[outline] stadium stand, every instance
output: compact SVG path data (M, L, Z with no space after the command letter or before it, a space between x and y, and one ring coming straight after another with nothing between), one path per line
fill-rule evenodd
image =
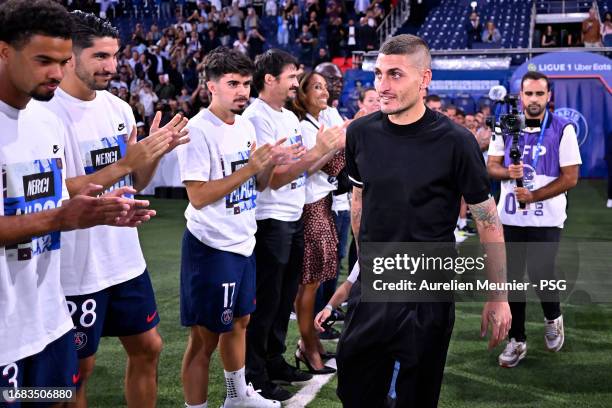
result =
M447 49L467 49L467 35L464 27L473 8L451 0L446 0L431 12L418 34L427 41L432 49L440 50ZM489 21L494 22L500 31L502 38L500 48L527 48L529 38L529 23L531 16L531 8L532 2L528 0L504 0L492 2L486 2L477 8L483 24Z

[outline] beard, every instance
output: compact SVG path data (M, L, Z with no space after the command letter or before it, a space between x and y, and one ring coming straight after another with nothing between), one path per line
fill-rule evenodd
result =
M398 107L394 109L385 108L381 102L381 107L380 109L382 113L389 115L395 115L403 113L409 110L415 106L416 105L416 101L412 103L408 102L407 102L402 106Z
M84 69L83 68L78 58L75 65L75 74L90 90L95 91L99 91L106 90L111 80L106 80L103 82L98 82L96 79L96 74L91 74Z
M534 117L538 116L544 112L545 108L545 106L535 105L528 105L526 109L525 110L528 115Z
M29 96L35 100L43 102L47 102L51 100L54 96L54 91L48 91L50 90L42 91L38 91L38 87L34 89L29 93ZM60 81L55 81L50 83L55 84L59 85Z
M45 93L40 92L32 91L29 95L35 100L43 102L47 102L51 100L54 96L54 91L49 92Z
M233 114L240 115L244 112L246 108L242 107L244 108L240 108L230 109L230 110Z

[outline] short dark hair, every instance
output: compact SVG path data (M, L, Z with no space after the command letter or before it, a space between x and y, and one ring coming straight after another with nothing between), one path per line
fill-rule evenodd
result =
M465 117L465 113L462 109L458 108L456 108L456 116L460 116Z
M431 66L431 56L427 42L420 37L408 34L402 34L390 38L384 42L380 48L379 52L386 55L412 55L420 53L422 58L422 62L424 67L429 69Z
M91 13L87 13L77 10L70 13L73 29L72 34L73 48L78 51L88 48L93 46L94 39L99 38L108 37L116 39L119 39L119 32L111 23L104 20Z
M256 57L255 62L255 71L253 77L253 85L256 91L259 92L263 91L265 81L264 80L266 74L269 74L275 77L279 77L287 65L292 65L297 69L299 69L299 64L297 59L290 54L280 49L271 49Z
M426 104L430 102L440 102L442 101L440 97L439 96L435 94L432 94L425 97L425 102Z
M28 43L32 36L37 35L67 39L71 39L71 24L68 11L61 5L51 0L10 0L0 5L0 41L4 41L16 49L20 49Z
M226 74L236 73L245 76L252 75L254 70L254 64L246 55L239 51L222 46L216 48L206 55L203 62L205 75L206 80L216 80Z
M362 102L363 102L368 91L375 91L376 93L376 89L373 87L367 87L363 89L362 89L359 94L359 101Z
M544 74L540 72L534 71L529 71L522 77L521 82L521 91L523 88L523 84L526 80L530 79L531 80L540 80L542 79L546 81L547 89L547 91L550 91L551 87L550 86L550 81L548 77Z

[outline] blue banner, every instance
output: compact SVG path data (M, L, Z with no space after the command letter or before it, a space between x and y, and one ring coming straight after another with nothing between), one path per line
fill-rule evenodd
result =
M490 88L496 85L501 85L508 86L508 81L512 73L512 70L432 70L432 81L428 89L429 94L445 95L454 96L458 94L467 94L476 99L488 94Z
M511 79L511 93L519 93L521 77L528 71L537 71L546 74L552 81L553 94L552 99L554 103L555 113L563 116L574 122L577 132L583 164L580 172L582 177L596 178L607 177L607 168L605 158L612 134L612 60L600 55L584 52L573 53L550 53L538 56L528 61L517 69Z

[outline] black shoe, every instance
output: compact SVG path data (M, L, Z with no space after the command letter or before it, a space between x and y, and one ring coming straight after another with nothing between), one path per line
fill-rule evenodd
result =
M325 366L320 369L314 369L305 354L302 354L301 350L298 348L295 353L295 359L297 367L299 368L301 363L305 364L307 368L309 373L316 375L328 374L332 374L336 372L336 369L329 367Z
M268 368L268 374L271 381L277 384L284 385L296 384L306 382L312 379L312 375L302 371L295 367L290 365L284 360L276 367L272 368Z
M293 396L293 393L269 381L263 382L253 381L252 384L254 389L260 390L259 394L263 397L267 399L281 401L285 401L289 399Z
M339 339L340 335L340 332L332 327L328 327L324 332L320 333L319 334L319 338L322 340L335 340Z

